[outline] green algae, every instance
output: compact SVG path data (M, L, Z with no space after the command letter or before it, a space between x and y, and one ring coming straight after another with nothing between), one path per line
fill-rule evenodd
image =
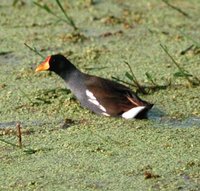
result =
M199 59L199 54L190 51L183 55L179 54L192 44L191 40L182 35L180 30L188 34L194 39L200 39L198 31L200 24L199 19L200 5L199 1L175 1L174 4L188 13L192 18L187 18L164 4L155 0L147 1L96 1L92 4L81 1L63 1L64 6L72 17L84 36L84 40L76 40L80 37L73 37L71 28L62 23L33 5L31 1L12 7L12 1L2 1L0 5L1 24L0 31L1 48L0 53L0 123L5 125L0 132L1 139L17 145L17 138L15 134L15 122L22 122L22 149L14 147L0 140L0 190L171 190L199 190L199 173L200 169L199 154L199 131L200 103L199 98L200 86L190 87L184 79L174 78L175 68L167 56L160 47L160 43L166 45L176 60L188 71L196 76L200 76ZM154 103L159 113L153 112L151 120L126 120L97 116L82 108L69 91L65 89L64 82L52 73L45 73L35 74L34 69L42 60L39 56L25 47L24 42L35 47L45 56L58 52L67 55L79 68L88 73L109 78L117 76L125 80L125 74L128 69L123 62L126 61L130 64L138 80L142 83L147 83L146 72L150 73L158 84L164 84L169 81L176 85L141 97ZM49 4L56 9L53 1ZM152 174L148 179L147 174Z

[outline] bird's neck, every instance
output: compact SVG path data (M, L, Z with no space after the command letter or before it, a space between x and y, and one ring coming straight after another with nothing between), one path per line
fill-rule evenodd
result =
M63 78L65 81L68 89L70 89L75 96L80 100L85 96L82 96L82 94L85 94L85 90L86 88L84 82L85 75L81 71L77 70L73 72L65 78Z
M74 66L70 67L69 66L66 70L62 68L62 69L58 71L53 71L58 75L64 80L65 80L66 84L67 83L72 79L74 75L77 75L77 73L82 73ZM67 73L66 71L67 69Z

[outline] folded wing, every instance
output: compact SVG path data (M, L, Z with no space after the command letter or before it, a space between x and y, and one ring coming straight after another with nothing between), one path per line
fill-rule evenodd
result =
M110 80L104 79L102 77L100 81L99 78L94 76L90 76L90 78L86 80L86 85L87 89L89 92L93 92L93 95L98 102L100 106L101 106L107 110L103 112L103 114L113 116L121 116L127 119L136 117L137 118L143 118L145 117L147 112L153 105L141 99L136 95L127 87L123 85L117 83Z

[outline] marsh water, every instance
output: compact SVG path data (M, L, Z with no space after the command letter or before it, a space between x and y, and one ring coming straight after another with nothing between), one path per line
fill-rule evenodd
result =
M192 117L185 119L176 119L158 116L150 114L149 118L147 119L153 122L153 126L157 128L158 128L161 126L165 126L179 128L185 128L196 127L200 128L200 118L198 117ZM19 123L21 124L23 128L29 127L32 126L37 127L41 127L44 125L52 124L52 122L37 121L12 121L8 122L1 122L0 124L0 128L2 128L2 130L6 128L16 128L16 124ZM61 128L64 122L64 118L63 120L55 121L53 122L55 125L59 125L59 123Z

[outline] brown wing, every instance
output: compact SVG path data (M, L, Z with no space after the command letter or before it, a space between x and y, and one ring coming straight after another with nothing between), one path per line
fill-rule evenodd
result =
M125 86L110 80L105 79L93 76L89 76L91 77L86 79L86 85L87 89L93 93L99 103L105 108L106 108L106 113L107 113L112 116L115 116L120 115L125 112L135 107L147 105L147 102L146 102L142 100L132 92L129 88Z

